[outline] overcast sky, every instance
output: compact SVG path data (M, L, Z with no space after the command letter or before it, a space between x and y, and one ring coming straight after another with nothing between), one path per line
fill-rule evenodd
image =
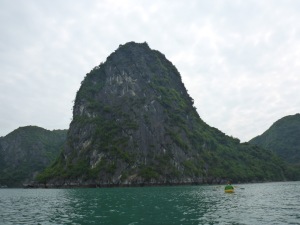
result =
M163 53L177 68L190 95L195 101L195 105L201 118L211 126L215 127L227 134L245 141L261 134L280 118L300 112L300 1L296 0L171 0L114 0L110 1L100 0L95 1L89 0L0 0L0 136L4 136L21 126L34 125L49 129L67 129L72 118L72 108L76 93L85 75L94 67L105 61L108 55L117 49L119 45L131 41L148 43L150 47Z

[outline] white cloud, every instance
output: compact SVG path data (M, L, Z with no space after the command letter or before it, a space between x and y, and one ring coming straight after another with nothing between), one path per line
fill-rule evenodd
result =
M29 125L37 125L49 129L68 128L71 117L72 102L83 78L91 69L102 61L121 44L131 41L142 42L147 41L151 48L161 51L177 67L202 119L210 125L218 128L224 132L245 141L263 132L275 121L286 115L299 112L300 102L297 98L300 82L298 74L300 63L300 24L299 3L295 1L260 1L256 0L246 1L187 1L128 1L74 1L43 1L33 0L14 2L6 0L0 0L0 61L1 65L0 84L0 135L5 135L20 126Z

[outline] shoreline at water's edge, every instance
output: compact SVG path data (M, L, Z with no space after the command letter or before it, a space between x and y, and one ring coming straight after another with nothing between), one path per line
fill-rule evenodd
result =
M145 183L123 184L73 184L69 184L63 183L65 184L41 184L37 183L31 184L23 184L23 188L27 189L28 188L52 189L70 189L75 188L73 189L80 188L119 188L140 187L149 187L178 186L199 185L222 185L226 184L227 181L223 181L221 182L190 182L182 183L184 182L172 183ZM283 182L289 182L289 180L275 181L262 181L252 180L254 181L246 182L238 182L236 183L232 182L235 184L245 184L262 183Z

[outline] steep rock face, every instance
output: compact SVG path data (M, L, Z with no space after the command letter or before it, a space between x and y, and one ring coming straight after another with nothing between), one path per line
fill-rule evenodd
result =
M256 137L249 141L249 143L254 144L267 149L271 150L290 163L299 164L300 166L300 114L294 114L296 115L291 115L284 117L277 121L266 131L261 135Z
M188 95L177 69L160 52L150 49L146 43L139 44L131 42L121 46L107 58L106 62L102 63L87 74L77 94L73 110L73 116L64 150L54 165L50 167L39 176L38 180L49 185L62 185L79 186L84 184L99 185L125 185L148 184L193 183L217 182L225 178L240 180L279 180L284 178L282 163L272 153L244 144L239 144L239 140L227 136L218 130L209 126L201 120L193 106L193 99ZM263 170L268 170L267 176Z
M73 155L78 154L82 160L81 153L86 157L90 168L102 167L99 172L110 167L115 168L114 174L103 173L100 177L107 176L108 182L112 177L112 182L118 182L120 178L124 177L124 171L133 170L131 176L137 176L135 168L145 167L145 173L150 173L154 176L163 173L168 174L182 170L182 162L198 153L193 147L188 135L193 136L188 130L192 130L197 114L192 105L192 100L188 95L177 70L160 52L150 50L147 44L129 43L121 47L108 58L106 63L95 68L85 79L75 101L74 112L74 119L71 125L69 140L71 140L65 151L65 158L74 160ZM165 171L164 163L168 163L168 170L174 171ZM162 166L161 171L154 171L158 166ZM202 121L203 129L206 125ZM75 156L75 161L79 159ZM158 162L164 160L167 162Z
M67 132L66 130L49 131L39 127L31 126L27 126L16 129L5 137L1 137L0 142L0 185L13 186L20 186L22 183L32 181L37 173L44 169L58 156L65 141Z

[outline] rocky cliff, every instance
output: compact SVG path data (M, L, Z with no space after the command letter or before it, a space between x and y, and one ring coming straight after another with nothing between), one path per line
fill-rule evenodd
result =
M0 186L16 187L28 182L33 181L36 174L44 169L58 156L65 141L67 132L66 130L59 130L51 131L35 126L28 126L26 127L20 127L4 137L0 137Z
M220 131L207 125L199 116L175 66L160 52L150 49L147 43L137 43L131 42L121 46L107 58L106 62L102 63L87 74L76 96L73 112L73 116L64 150L54 164L37 177L39 182L51 186L92 186L170 184L221 182L225 179L232 179L236 181L268 180L284 180L284 165L275 155L268 151L245 144L240 144L238 139L229 137Z

